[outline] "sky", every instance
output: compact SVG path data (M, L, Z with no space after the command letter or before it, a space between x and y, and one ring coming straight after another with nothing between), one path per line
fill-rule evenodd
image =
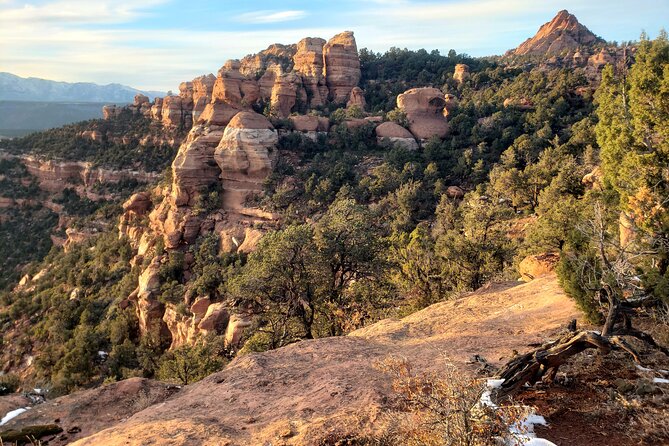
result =
M358 46L382 53L391 47L437 49L445 54L451 49L474 56L501 54L530 37L561 9L567 9L596 34L610 41L636 40L644 29L653 38L660 29L669 27L669 0L310 0L260 1L256 0L0 0L0 70L19 75L71 82L120 83L147 90L177 90L180 82L217 70L228 59L237 59L265 48L273 43L295 43L304 37L321 37L327 39L344 30L354 31Z

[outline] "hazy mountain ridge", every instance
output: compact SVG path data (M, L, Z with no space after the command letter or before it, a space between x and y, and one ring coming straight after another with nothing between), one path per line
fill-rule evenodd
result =
M31 77L25 78L6 72L0 72L0 100L52 102L107 102L124 103L131 102L136 94L141 93L151 97L163 96L165 92L153 91L144 91L116 83L102 85L86 82L67 83Z

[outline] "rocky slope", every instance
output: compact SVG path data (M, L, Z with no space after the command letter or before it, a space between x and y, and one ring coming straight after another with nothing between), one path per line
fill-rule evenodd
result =
M475 373L477 365L468 363L471 356L477 354L496 364L508 359L513 353L556 333L568 321L579 316L574 303L564 295L552 275L521 285L516 283L496 284L455 300L439 303L400 320L384 320L346 336L300 342L274 351L237 358L222 371L184 389L167 399L169 392L155 396L153 405L134 414L142 397L127 392L111 399L104 397L106 411L89 411L86 419L75 415L83 404L87 407L100 396L113 394L113 386L73 394L35 408L7 423L6 428L20 428L30 425L57 422L66 432L77 426L83 432L67 438L80 438L97 430L102 430L74 444L139 445L148 441L173 445L218 444L233 445L263 444L292 445L336 444L339 440L361 438L370 433L383 421L382 415L393 403L387 377L375 368L374 363L392 355L401 355L421 369L439 371L445 357L469 373ZM133 380L112 385L122 388L133 388L141 382Z
M566 52L573 52L583 47L589 47L599 43L604 43L604 41L591 32L588 28L581 24L574 15L570 14L567 10L562 10L550 21L541 26L536 35L524 42L513 51L513 55L527 55L558 56L562 55Z

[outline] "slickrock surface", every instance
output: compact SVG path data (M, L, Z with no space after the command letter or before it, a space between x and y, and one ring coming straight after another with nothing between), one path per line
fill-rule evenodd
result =
M384 320L346 336L301 342L273 351L238 358L222 371L188 387L163 403L152 406L105 430L75 443L79 446L104 444L109 446L154 444L177 445L219 444L230 445L312 445L331 444L350 435L355 438L371 431L383 410L392 402L388 378L374 368L374 363L391 355L400 355L409 359L417 367L438 372L446 356L465 372L474 370L467 362L472 355L479 354L494 364L499 364L512 355L513 350L525 350L528 343L537 342L553 334L578 314L573 302L564 295L553 275L521 285L516 283L496 284L455 300L439 303L405 318Z

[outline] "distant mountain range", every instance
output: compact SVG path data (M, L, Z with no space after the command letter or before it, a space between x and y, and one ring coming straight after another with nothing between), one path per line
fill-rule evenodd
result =
M0 101L10 100L15 101L64 102L128 103L133 101L134 96L139 93L144 94L152 98L159 96L165 96L165 92L153 91L143 91L127 86L114 83L106 85L101 85L85 82L70 83L54 81L31 77L24 78L5 72L0 72Z

